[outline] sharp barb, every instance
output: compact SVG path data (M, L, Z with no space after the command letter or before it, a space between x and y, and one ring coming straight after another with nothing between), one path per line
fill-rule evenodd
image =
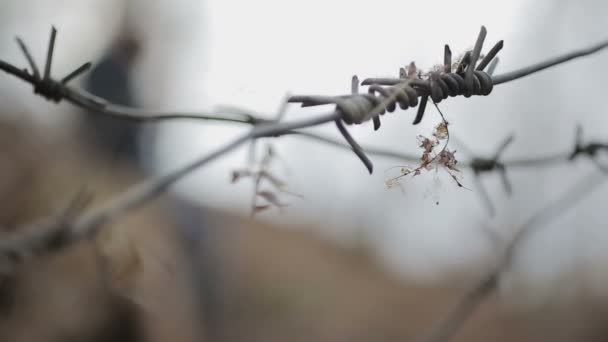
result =
M567 160L574 160L577 156L578 155L583 152L584 148L584 147L582 143L582 126L579 124L577 124L575 132L575 141L574 146L570 155Z
M351 81L351 94L358 94L359 92L359 79L357 75L353 75Z
M503 47L505 41L501 40L499 42L495 44L492 48L482 60L477 67L476 70L483 70L494 58Z
M306 107L313 106L330 104L334 103L334 97L324 96L311 96L305 95L301 96L297 95L295 96L290 96L288 100L289 103L301 103L301 107Z
M374 131L377 131L381 126L381 122L379 116L374 116L372 120L373 120L373 125Z
M61 81L62 84L65 85L78 76L87 71L91 68L92 64L91 62L87 62L82 65L63 78Z
M484 26L482 26L476 42L473 50L470 56L470 61L466 71L465 72L465 80L468 91L472 91L474 82L473 77L473 72L478 59L480 55L481 51L486 35L486 30Z
M447 73L451 73L452 61L452 54L450 48L448 44L445 44L444 49L444 62L445 72Z
M363 163L367 169L371 175L373 171L373 164L365 154L362 149L354 139L349 133L348 131L338 118L335 122L338 129L348 143L351 147L353 151L359 158Z
M308 97L306 96L301 96L295 95L297 96L291 96L288 98L288 102L291 103L301 103L307 101Z
M51 68L55 42L56 38L57 31L55 27L53 25L51 32L47 53L47 58L45 66L44 74L44 78L45 80L50 79Z
M420 105L419 103L417 114L413 122L413 125L416 125L420 123L423 117L428 100L429 95L425 95L421 97Z
M506 172L506 168L502 167L499 168L500 176L501 180L506 193L510 196L512 193L512 186L509 180Z
M511 134L504 140L498 148L495 154L494 159L495 160L499 159L498 158L504 151L514 140L514 136L515 135Z
M33 75L36 79L40 79L40 75L39 71L29 50L21 38L17 37L16 38L17 42L19 46L26 58L32 70Z
M471 60L470 62L471 68L471 72L473 71L472 70L475 66L479 58L487 32L485 26L482 26L476 42L471 56Z

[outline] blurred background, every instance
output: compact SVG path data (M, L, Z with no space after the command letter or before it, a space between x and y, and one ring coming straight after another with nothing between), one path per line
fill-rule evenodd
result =
M238 150L183 179L167 195L108 228L94 241L84 242L46 259L29 262L14 278L0 285L0 340L15 341L202 341L408 341L428 330L472 284L494 266L499 256L497 244L507 242L522 225L556 199L566 198L580 179L597 180L581 201L558 207L534 223L543 226L520 245L509 271L501 276L499 291L477 311L456 339L464 341L606 340L608 242L603 181L589 157L545 166L506 169L514 191L508 196L497 172L479 177L497 212L490 216L472 171L463 168L462 181L467 190L458 187L447 173L429 173L402 181L402 191L384 186L392 168L404 162L374 156L375 172L370 176L353 153L298 137L262 140ZM22 37L41 66L52 24L59 30L52 73L57 79L89 59L94 69L78 80L83 88L114 103L159 110L210 111L227 106L246 109L273 119L286 94L338 95L350 92L350 77L397 77L399 68L413 62L425 70L442 61L443 44L449 43L455 56L472 47L482 24L487 27L486 49L502 38L505 42L496 73L502 73L606 39L607 4L600 0L487 2L483 1L364 1L102 0L4 0L0 6L0 58L23 68L27 65L13 37ZM30 85L4 74L0 79L0 191L3 195L0 227L16 227L59 210L83 188L93 193L96 205L147 177L164 174L222 145L249 128L233 124L187 121L141 124L121 122L64 103L56 105L32 94ZM606 51L495 88L489 97L453 98L439 104L448 121L459 161L492 154L510 133L516 137L504 154L505 159L535 158L572 151L577 124L583 128L584 140L606 141L608 103L603 99ZM361 144L419 156L416 135L430 135L441 118L430 105L421 125L411 126L414 111L400 111L384 116L382 129L374 133L370 124L348 128ZM251 217L253 182L246 178L232 184L232 173L258 165L270 145L275 156L270 169L295 195L281 194L282 210L272 207ZM284 120L303 118L328 110L288 107ZM309 129L331 137L339 137L333 125Z

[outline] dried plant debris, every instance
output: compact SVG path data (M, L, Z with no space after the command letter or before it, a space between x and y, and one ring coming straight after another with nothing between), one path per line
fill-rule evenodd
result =
M417 67L415 61L410 62L406 67L401 67L399 71L399 78L403 79L418 80L427 80L439 75L452 72L452 70L462 72L468 65L473 49L468 49L457 57L454 62L448 65L444 64L434 64L429 70L425 71L422 69ZM484 59L485 55L482 53L479 57L480 61Z
M433 133L433 136L439 140L445 140L449 137L448 122L446 121L442 121L435 129Z
M401 79L409 79L413 80L422 78L422 70L416 67L415 62L413 61L405 68L400 68L400 75L399 75Z
M408 175L415 176L420 175L423 171L434 170L438 172L440 168L446 171L459 187L464 187L459 179L461 171L457 167L458 160L455 155L456 151L453 151L448 148L449 140L449 123L442 117L442 121L435 128L431 137L426 137L422 135L417 136L418 145L423 151L419 164L415 167L401 167L399 175L390 178L385 181L387 188L393 188L400 185L401 180ZM438 152L437 150L442 141L446 141Z
M253 165L249 168L245 169L239 169L232 172L231 182L234 184L244 178L251 178L254 183L254 192L251 210L252 215L262 212L274 207L282 210L289 205L282 201L280 197L284 194L302 198L302 196L288 190L286 183L273 173L270 169L277 156L271 144L266 146L265 153L258 165ZM251 156L250 160L255 160L255 156Z

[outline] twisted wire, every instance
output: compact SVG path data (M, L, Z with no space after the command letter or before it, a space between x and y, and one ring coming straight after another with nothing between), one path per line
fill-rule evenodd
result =
M67 83L88 70L93 65L89 62L85 63L58 81L51 78L51 68L55 44L57 31L54 25L51 30L47 53L47 58L45 64L44 74L41 76L38 68L29 50L21 38L17 37L17 42L32 70L32 74L25 72L29 82L33 84L34 88L34 93L42 96L47 99L58 103L69 94L66 89ZM18 74L20 70L17 70L13 73Z
M424 79L417 75L402 75L398 78L367 78L360 85L369 86L367 94L356 93L340 96L292 96L288 101L294 103L300 103L303 107L330 104L336 104L336 110L340 112L344 122L348 124L360 124L372 119L374 124L374 130L378 130L380 126L379 116L389 112L394 112L398 106L403 110L418 106L418 111L412 124L419 124L423 117L429 97L437 104L448 97L462 96L469 97L476 95L485 96L490 94L494 85L491 73L483 71L491 63L491 70L496 66L495 56L503 48L503 40L499 41L478 64L486 34L486 29L482 26L473 50L466 53L456 69L452 72L452 60L450 47L445 44L443 70L429 72Z

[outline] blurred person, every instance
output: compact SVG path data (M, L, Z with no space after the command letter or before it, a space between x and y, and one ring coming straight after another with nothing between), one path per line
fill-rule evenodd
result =
M131 37L126 33L117 38L103 58L95 64L91 71L86 76L85 89L95 95L115 104L130 107L138 107L132 87L132 67L141 49L136 38ZM130 121L107 116L100 112L87 112L79 119L82 123L82 139L87 140L91 143L100 147L99 151L112 159L122 159L131 160L136 164L138 160L138 149L137 145L139 128L141 124Z

